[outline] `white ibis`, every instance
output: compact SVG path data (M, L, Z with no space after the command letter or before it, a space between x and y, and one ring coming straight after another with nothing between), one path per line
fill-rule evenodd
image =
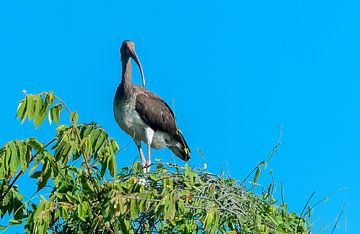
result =
M145 80L143 70L139 59L135 52L135 46L133 42L129 40L125 40L122 44L120 50L122 66L122 79L120 84L117 89L115 96L113 105L115 118L120 128L133 138L137 146L141 160L141 164L144 172L149 172L151 164L151 147L158 149L162 148L166 146L176 155L184 161L190 160L190 150L182 134L176 125L174 114L169 105L158 96L145 88ZM143 87L137 85L132 83L132 71L130 57L134 60L139 67L142 78ZM146 160L141 147L142 140L147 146L148 159Z

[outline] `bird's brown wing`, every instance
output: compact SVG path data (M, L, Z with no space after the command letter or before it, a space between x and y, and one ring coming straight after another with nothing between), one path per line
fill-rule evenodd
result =
M173 136L176 134L176 125L174 115L170 108L161 98L154 94L146 90L141 89L142 92L138 93L136 97L136 110L139 114L143 121L151 127L155 131L162 131L167 133Z
M168 146L177 156L186 161L190 159L190 150L183 136L179 129L177 129L174 114L170 107L160 97L140 86L134 85L136 96L136 110L144 122L150 126L153 130L165 132L172 136L176 142L180 144L174 144Z

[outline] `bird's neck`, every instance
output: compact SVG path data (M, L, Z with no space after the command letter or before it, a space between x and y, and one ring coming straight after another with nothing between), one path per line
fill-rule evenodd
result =
M127 98L129 98L131 94L132 86L131 79L132 81L132 74L131 61L129 57L126 57L121 59L122 61L122 79L120 85L119 85L117 93L122 94L121 96Z
M125 82L131 83L132 76L132 72L131 61L129 57L126 57L121 59L122 61L122 83Z

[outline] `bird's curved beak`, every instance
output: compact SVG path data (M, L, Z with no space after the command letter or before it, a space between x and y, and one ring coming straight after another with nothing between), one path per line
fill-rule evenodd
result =
M142 67L142 66L138 57L135 51L133 50L131 50L131 56L134 60L138 66L139 67L142 79L142 83L145 88L145 80L144 73Z

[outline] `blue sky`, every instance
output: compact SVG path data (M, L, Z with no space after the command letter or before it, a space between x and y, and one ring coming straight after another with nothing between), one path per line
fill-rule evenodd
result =
M0 76L2 80L1 104L2 112L0 124L2 144L9 140L36 136L46 141L54 135L54 126L43 125L35 131L31 124L20 125L14 118L17 104L22 97L21 91L25 89L30 93L52 90L66 102L72 110L79 112L81 122L97 121L122 145L130 144L118 157L118 161L122 166L133 160L136 155L136 148L129 137L119 129L113 117L112 108L113 97L120 80L119 46L124 39L132 39L143 66L148 88L170 103L174 100L177 120L193 152L191 165L200 165L202 161L196 150L197 146L203 151L209 170L219 173L223 167L230 176L241 179L261 160L277 141L280 124L283 132L282 143L279 153L269 165L278 184L283 183L285 187L285 197L291 209L300 213L310 193L316 191L314 202L342 188L346 189L331 196L329 201L316 207L313 219L317 229L327 225L333 225L344 204L345 208L344 216L336 233L356 233L360 222L360 189L357 169L360 162L360 123L359 64L360 60L359 3L355 1L203 1L145 1L135 4L130 1L22 1L0 2ZM166 161L174 159L168 149L153 152L154 157L161 157ZM133 81L140 84L139 72L135 70Z

